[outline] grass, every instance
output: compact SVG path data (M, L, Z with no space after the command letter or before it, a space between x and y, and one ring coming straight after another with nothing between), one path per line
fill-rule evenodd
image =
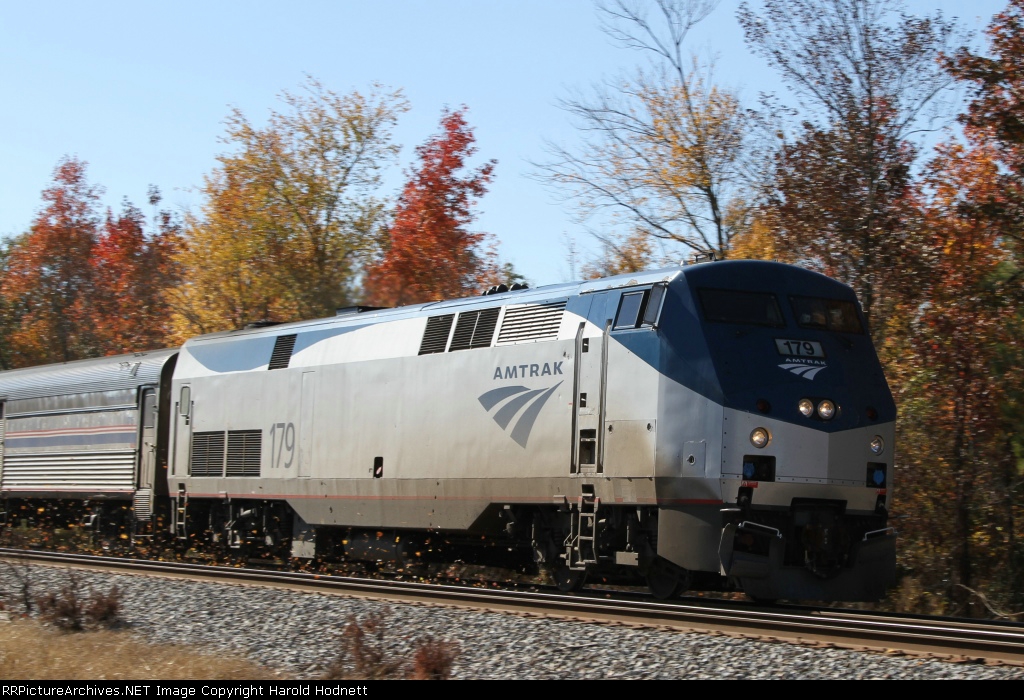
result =
M69 633L46 627L32 620L16 620L9 623L0 623L0 678L11 680L280 680L291 678L238 657L198 653L196 649L181 646L148 644L135 635L121 631L104 630Z

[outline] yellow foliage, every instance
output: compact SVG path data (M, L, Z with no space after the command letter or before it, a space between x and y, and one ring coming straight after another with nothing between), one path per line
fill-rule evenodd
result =
M762 216L755 219L748 228L736 234L732 239L729 257L733 259L749 259L774 260L790 263L795 262L795 256L792 250L788 249L782 245L776 233L777 229L771 224L770 218Z
M381 168L397 155L397 146L391 143L391 131L399 114L408 108L401 91L383 91L378 85L369 93L335 94L310 77L302 94L282 93L286 112L272 112L266 127L255 127L238 108L229 116L225 142L238 150L219 157L220 165L205 180L203 190L206 200L199 215L188 218L186 245L179 258L186 282L171 294L174 330L179 340L195 334L237 328L254 321L281 321L326 316L353 301L362 263L378 248L386 206L376 195Z

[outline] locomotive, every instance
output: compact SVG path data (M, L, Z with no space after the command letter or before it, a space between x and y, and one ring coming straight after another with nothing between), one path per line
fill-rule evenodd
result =
M228 548L275 548L298 560L325 558L377 563L472 557L521 558L545 569L562 590L576 590L591 577L636 577L661 599L689 590L740 591L757 600L878 601L895 582L895 531L888 523L894 464L895 405L853 289L819 273L782 263L743 260L705 262L568 284L496 287L476 297L391 308L351 307L330 318L246 328L196 337L175 348L0 372L0 497L6 521L60 502L88 527L186 543L204 541Z

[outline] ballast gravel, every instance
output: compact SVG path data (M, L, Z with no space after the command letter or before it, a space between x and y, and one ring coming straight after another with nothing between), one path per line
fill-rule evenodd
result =
M723 636L648 629L414 604L393 604L328 594L297 592L248 585L212 583L134 575L75 572L77 590L104 592L116 585L122 593L122 618L129 629L152 643L171 643L195 647L197 652L238 654L299 679L316 680L338 656L344 628L352 615L365 622L374 614L383 615L385 652L393 659L406 661L425 638L454 642L459 646L452 678L486 680L525 679L887 679L1024 680L1023 668L946 661L748 640ZM30 570L32 590L37 594L68 585L68 571L37 565ZM7 593L10 606L17 582L9 568L0 567L0 591Z

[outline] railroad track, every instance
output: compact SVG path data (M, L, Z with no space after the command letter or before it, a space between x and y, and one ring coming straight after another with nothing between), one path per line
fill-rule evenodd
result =
M950 661L1024 666L1024 624L791 606L763 607L721 600L691 599L667 602L594 590L569 595L540 592L357 578L301 572L288 572L76 554L0 548L0 558L30 563L92 569L118 573L134 573L278 587L410 603L453 606L531 616L550 616L594 622L727 635L755 639L944 659Z

